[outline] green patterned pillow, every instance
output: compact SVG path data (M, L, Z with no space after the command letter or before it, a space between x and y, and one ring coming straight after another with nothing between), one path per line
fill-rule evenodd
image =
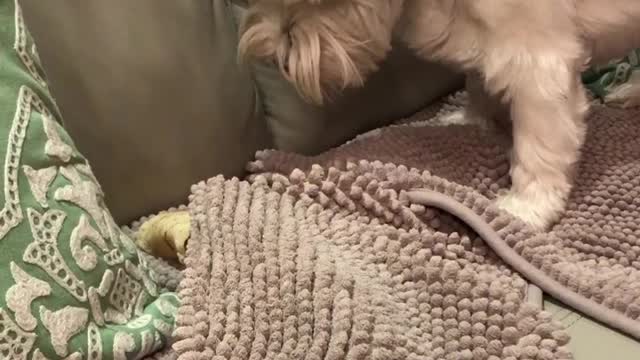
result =
M103 194L87 162L80 154L59 122L60 115L50 95L39 64L36 49L24 26L20 9L14 0L0 0L0 157L3 161L0 202L0 294L5 294L0 300L0 359L64 359L75 360L138 359L164 346L173 327L177 298L171 293L160 294L153 275L139 256L136 246L115 224L103 201Z
M604 65L591 67L583 73L582 79L587 88L598 98L607 102L616 102L623 98L631 80L638 77L640 72L640 49L634 49L622 58L613 60Z

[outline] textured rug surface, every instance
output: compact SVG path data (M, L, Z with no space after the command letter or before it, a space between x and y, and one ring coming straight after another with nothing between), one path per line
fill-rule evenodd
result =
M364 135L343 146L313 158L273 151L261 152L249 167L253 175L246 181L218 177L194 186L190 202L192 232L185 262L187 268L179 287L182 303L178 318L172 357L185 359L569 359L568 337L562 326L528 299L529 289L526 279L567 304L636 338L640 338L640 242L640 197L640 153L638 112L596 106L589 122L589 132L573 194L563 219L548 233L534 233L518 220L498 211L491 203L497 192L509 186L507 159L503 147L476 125L437 127L428 122L386 128Z

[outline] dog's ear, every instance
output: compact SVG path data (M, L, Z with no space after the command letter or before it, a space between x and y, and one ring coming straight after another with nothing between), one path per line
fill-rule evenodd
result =
M331 18L318 18L317 21L306 21L295 24L289 29L288 38L287 53L278 54L278 64L286 77L291 82L306 101L319 105L323 104L348 87L361 87L364 83L366 76L377 68L375 57L371 57L367 50L367 41L360 42L353 37L348 35L348 30L344 29L343 23L335 21Z
M394 27L402 9L402 0L340 0L322 7L313 9L309 12L300 12L290 19L288 30L288 52L277 60L285 75L307 101L320 105L333 98L347 88L362 87L370 74L378 70L378 65L387 55L391 47L391 40ZM328 0L306 0L326 3Z
M282 22L277 12L264 11L258 6L254 7L250 7L240 27L240 32L241 36L238 45L238 58L241 63L246 62L249 58L264 59L270 59L275 60L277 52L286 53L288 42L286 34L283 30Z
M348 86L362 86L363 76L352 59L352 55L362 53L358 48L366 49L367 43L356 43L347 36L340 35L345 30L339 27L343 24L335 22L330 18L312 16L298 21L294 18L287 23L278 17L276 12L249 11L241 27L241 36L238 47L239 61L244 62L250 58L271 61L278 67L280 71L306 101L320 105L336 93Z
M241 38L239 44L239 53L241 60L248 57L272 60L282 73L304 99L311 103L321 105L346 88L351 87L361 87L369 74L377 70L379 62L385 58L391 47L391 34L402 4L401 0L335 0L324 6L325 0L290 0L299 2L285 12L281 7L268 9L265 3L259 4L249 11L241 29ZM307 5L302 7L301 2L322 2L319 7Z

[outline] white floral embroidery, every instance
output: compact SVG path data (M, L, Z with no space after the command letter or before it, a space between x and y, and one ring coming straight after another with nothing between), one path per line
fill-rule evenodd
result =
M129 226L125 226L120 228L121 232L129 237L129 238L134 239L136 238L136 232L132 230Z
M161 280L159 275L154 269L150 268L148 272L149 276L149 277L153 282L157 284L160 283Z
M42 354L39 349L35 349L35 350L32 356L32 360L50 360Z
M107 295L109 290L110 290L115 278L115 277L112 270L108 269L107 269L104 274L100 284L98 290L99 295L103 297Z
M37 319L31 313L31 304L36 298L46 296L51 293L51 288L49 284L33 277L21 269L15 262L10 262L10 268L15 284L8 289L5 297L8 308L14 312L17 324L23 329L27 331L33 331L37 325Z
M113 344L113 360L127 360L127 353L135 350L135 342L133 338L129 335L122 332L118 332L115 336Z
M73 230L70 237L70 247L71 253L78 266L85 271L89 271L94 270L97 264L97 257L96 252L93 247L87 245L87 246L82 247L82 242L86 240L91 242L97 246L104 254L110 250L99 232L93 228L86 215L82 214L78 224Z
M127 272L131 275L137 280L141 280L149 294L153 296L157 296L158 292L157 285L152 281L147 272L145 268L147 267L145 257L139 256L140 265L137 266L128 260L125 261L125 268Z
M154 303L162 315L167 317L171 316L176 313L177 309L177 307L163 296L164 297L159 297Z
M131 329L139 329L148 326L151 322L153 317L149 314L145 314L132 320L128 322L126 326Z
M36 349L33 354L32 356L32 360L49 360L48 358L41 353L40 349ZM63 359L66 360L82 360L82 354L78 352L76 352Z
M32 348L36 339L36 334L25 332L14 323L4 309L0 308L0 354L3 359L22 360L26 360L28 355Z
M80 175L74 167L60 167L60 173L71 182L71 184L57 189L54 195L55 199L59 201L66 201L74 204L85 210L92 218L96 223L102 235L108 235L103 216L102 201L96 184L90 181L83 180Z
M23 256L25 262L39 266L62 287L78 300L83 302L87 300L86 288L84 282L78 279L65 262L57 247L57 238L66 217L65 213L59 210L49 210L43 215L32 209L28 209L27 213L31 227L31 231L33 236L33 242L28 245Z
M101 326L105 324L105 320L101 303L101 298L106 297L114 281L115 277L113 271L109 269L107 269L104 274L98 289L90 287L88 293L89 302L91 307L93 317L96 323Z
M119 248L121 245L119 238L120 235L119 228L113 219L113 218L107 210L103 209L103 220L106 225L107 231L107 237L108 239L114 247Z
M104 316L105 322L121 325L123 325L127 323L128 319L126 315L120 312L119 312L113 308L109 308L104 312Z
M103 351L102 346L102 340L98 328L95 323L90 323L88 329L88 333L87 360L102 360Z
M99 182L95 176L92 169L88 163L79 163L75 165L74 165L77 171L87 177L97 185L99 196L104 197L104 193L101 187ZM109 215L107 211L107 215L111 218L112 218L110 214Z
M158 334L154 331L153 334L150 330L146 330L141 333L141 347L136 358L137 359L141 359L145 356L157 350L154 334Z
M39 53L35 44L32 44L31 49L31 55L36 63L41 63Z
M123 245L126 250L131 254L137 254L138 250L138 249L137 245L133 242L129 236L123 233L119 236L120 241Z
M28 46L28 39L21 8L19 4L18 0L15 0L15 31L14 50L16 51L24 65L35 80L42 86L46 88L47 84L43 77L40 73L34 61L29 53ZM37 54L32 46L31 53Z
M94 320L97 324L101 326L105 325L105 319L104 321L103 311L101 303L97 288L91 287L88 290L88 298L91 309L91 313Z
M164 346L163 343L161 335L158 331L154 331L154 351L156 351L160 349Z
M44 116L48 116L49 112L42 101L32 90L23 85L20 89L17 101L16 110L8 136L8 140L4 171L4 205L0 212L0 239L2 239L8 232L22 221L23 215L19 200L18 173L20 160L23 146L26 135L26 131L31 119L32 112L39 112Z
M113 266L118 265L123 263L125 259L123 254L122 253L119 249L114 249L108 253L104 255L104 260L109 266Z
M44 208L48 208L47 193L52 182L57 174L57 170L54 166L36 170L27 165L23 165L23 171L29 182L32 194L38 203Z
M146 290L152 296L157 296L159 293L158 288L156 283L152 280L147 271L141 271L142 275L142 280Z
M136 279L139 280L143 277L142 276L141 272L131 261L127 260L126 262L125 260L125 267L126 271Z
M153 324L154 328L158 330L163 336L167 338L171 336L173 331L173 326L159 319L154 319Z
M140 284L126 272L122 269L118 269L116 280L110 295L109 302L117 312L122 313L127 321L132 318L135 301L140 295L142 288Z
M57 355L65 357L68 353L68 343L71 338L87 326L89 312L86 308L82 308L67 306L57 311L53 312L42 306L40 308L40 317L44 326L50 334L51 343Z
M141 292L136 302L134 310L134 315L139 316L141 316L144 312L146 304L147 306L148 300L148 296L146 292Z
M58 128L60 125L50 116L42 116L44 130L49 140L45 144L45 152L48 156L57 158L65 162L69 162L73 154L73 149L70 145L63 141L59 133Z
M168 301L170 299L171 299L176 303L180 303L180 299L177 294L173 293L165 293L161 295L161 298ZM173 313L172 314L173 316Z

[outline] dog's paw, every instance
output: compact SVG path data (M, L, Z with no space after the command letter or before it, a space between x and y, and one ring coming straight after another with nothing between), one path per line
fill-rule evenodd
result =
M507 212L520 219L537 231L542 231L547 229L559 218L565 207L565 200L557 193L546 191L542 191L526 194L521 194L511 191L499 196L496 202L498 207Z

